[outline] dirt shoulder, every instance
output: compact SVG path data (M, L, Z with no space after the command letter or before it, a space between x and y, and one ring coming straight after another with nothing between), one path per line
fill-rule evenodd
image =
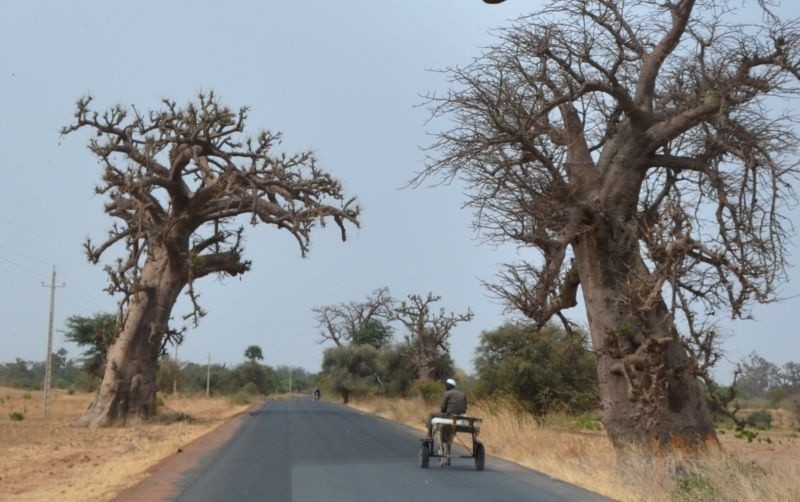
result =
M42 393L0 387L0 500L21 500L100 501L111 500L120 492L136 484L149 475L149 469L246 410L248 405L233 405L225 398L169 398L162 409L165 420L155 423L130 425L124 428L85 429L71 425L89 405L93 394L68 394L62 391L55 391L51 402L49 418L44 419L42 409ZM12 420L13 413L23 413L24 420Z

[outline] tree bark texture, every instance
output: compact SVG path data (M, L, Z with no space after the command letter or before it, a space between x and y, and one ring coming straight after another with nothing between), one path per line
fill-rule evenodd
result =
M171 311L180 292L187 283L186 274L181 270L171 265L166 252L156 252L143 266L141 278L141 286L131 301L118 336L108 352L106 371L94 401L76 424L93 427L126 424L128 419L148 419L156 414L156 407L158 362Z
M642 263L635 249L621 250L617 248L618 242L606 235L603 244L589 237L576 248L576 261L581 272L582 286L593 345L596 351L601 417L611 439L618 447L627 441L653 443L663 446L693 449L717 440L711 419L689 357L680 343L667 311L660 299L642 315L635 313L637 301L620 292L620 282L630 279L636 272L630 269L632 264Z
M664 449L696 450L717 442L715 430L697 376L696 365L683 346L673 318L658 289L653 287L652 276L641 255L635 211L640 180L617 161L609 168L595 194L602 209L586 232L580 235L574 245L575 263L580 279L593 347L596 351L601 418L612 441L618 448L632 442ZM628 155L621 158L636 159L635 148L631 148Z

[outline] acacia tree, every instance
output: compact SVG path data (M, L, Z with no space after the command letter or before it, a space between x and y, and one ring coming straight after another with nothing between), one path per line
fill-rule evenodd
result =
M108 348L112 343L118 331L116 325L116 317L110 313L98 313L90 317L74 315L65 320L66 328L63 336L66 340L85 348L82 359L83 369L88 373L98 378L102 378L105 368Z
M477 226L490 240L515 242L535 252L529 262L507 265L492 290L542 327L556 317L569 324L562 311L577 305L579 289L583 296L597 365L602 421L617 447L631 440L665 447L713 445L717 439L697 380L719 356L712 327L715 313L727 309L734 318L748 317L752 302L776 301L775 288L785 277L785 240L792 225L781 212L796 201L791 184L797 170L789 155L798 143L789 112L780 113L785 98L798 94L800 35L797 22L781 22L762 1L746 6L760 11L760 24L744 24L745 15L723 0L560 0L498 32L500 41L469 65L448 70L452 86L448 93L429 98L434 118L449 118L454 125L440 133L432 146L431 160L414 181L430 176L464 179Z
M441 300L441 296L429 292L426 296L415 294L408 295L406 300L401 301L393 308L392 319L398 321L406 328L405 343L414 364L418 369L419 378L426 379L434 379L438 361L441 355L449 353L449 340L452 330L458 323L471 321L474 316L473 312L468 309L466 313L458 314L452 312L446 313L443 307L436 311L432 305Z
M119 332L108 352L108 363L97 397L78 423L95 426L124 422L130 415L146 419L155 413L157 363L173 308L179 294L185 289L194 307L183 319L198 322L203 313L193 286L197 279L214 274L233 277L249 271L251 262L243 258L241 215L248 215L250 224L267 224L289 232L296 239L303 256L309 249L312 229L333 219L345 239L345 223L357 224L359 210L353 199L346 200L340 182L318 168L312 151L289 155L272 151L280 141L280 134L262 130L254 138L244 133L248 109L233 110L221 104L213 93L202 94L184 107L165 99L162 108L148 113L116 106L102 112L91 110L91 97L78 100L74 122L61 130L64 135L87 128L92 134L88 147L103 167L102 180L96 191L107 196L105 212L115 220L105 240L97 246L89 240L85 245L89 260L95 264L110 248L122 246L125 255L105 267L109 280L108 292L121 295Z
M259 361L264 359L262 350L260 346L256 345L250 345L245 349L244 354L245 357L251 364L255 364L257 360Z

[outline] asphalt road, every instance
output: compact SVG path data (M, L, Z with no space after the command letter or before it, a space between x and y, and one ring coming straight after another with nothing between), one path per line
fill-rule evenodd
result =
M291 501L295 502L412 501L582 501L607 500L595 494L505 461L493 458L489 449L484 471L475 471L473 459L454 459L451 467L439 467L434 458L429 469L421 469L418 461L419 433L407 427L336 404L308 399L297 399L288 401L271 401L245 419L227 442L205 454L182 474L172 490L180 501Z

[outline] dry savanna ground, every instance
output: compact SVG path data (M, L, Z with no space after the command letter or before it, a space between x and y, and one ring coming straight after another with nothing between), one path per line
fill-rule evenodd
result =
M733 502L800 501L800 425L786 413L775 412L774 429L763 431L752 442L736 437L733 431L726 430L719 435L723 450L711 452L699 458L654 458L651 453L634 449L623 459L619 459L604 432L587 430L576 432L582 426L599 424L591 418L550 417L541 423L519 412L510 403L478 404L470 406L470 415L484 418L480 434L488 455L505 458L618 500L629 501L729 501ZM353 403L353 407L413 426L423 432L428 409L418 400L372 399Z
M788 414L775 413L774 429L764 432L751 442L735 437L731 430L719 435L724 451L711 453L699 459L661 459L644 452L633 452L623 461L618 458L605 435L599 431L576 432L578 420L555 416L540 424L506 404L478 404L470 408L471 414L485 418L480 435L490 455L502 457L619 500L630 501L795 501L800 500L800 427ZM154 423L130 425L124 428L85 429L70 425L85 410L93 396L55 391L48 419L42 417L42 393L0 387L0 500L50 501L97 501L108 500L146 477L149 469L181 448L247 409L247 405L233 405L227 398L173 397L167 399L162 409L163 419ZM422 432L428 406L416 399L373 399L354 403L357 408L411 425ZM12 420L14 413L23 413L24 420ZM591 425L592 420L586 417L581 425ZM676 477L676 465L680 465L682 474Z
M222 425L225 421L247 409L247 405L233 405L227 398L183 397L169 397L161 408L159 420L154 423L130 425L126 427L93 429L78 428L71 425L90 404L94 394L71 394L58 390L53 393L48 419L43 417L43 395L41 391L28 391L0 387L0 500L51 501L98 501L109 500L122 490L144 479L148 469L199 437ZM14 420L11 416L20 413L24 415L23 420Z

